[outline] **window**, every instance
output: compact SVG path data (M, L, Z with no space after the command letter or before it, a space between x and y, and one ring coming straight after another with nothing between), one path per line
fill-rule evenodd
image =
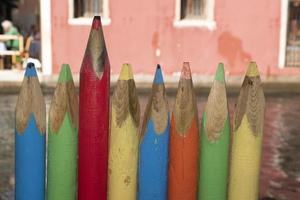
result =
M69 24L74 25L90 25L92 18L96 15L100 15L102 19L102 25L109 25L110 23L109 15L108 2L110 0L69 0L69 21L68 19Z
M300 1L298 0L290 0L288 4L288 24L287 31L286 58L286 66L291 67L300 67Z
M204 1L206 0L181 0L181 4L180 17L181 19L192 18L200 18L204 13Z
M84 17L92 17L95 15L101 15L103 11L103 0L75 0L74 3L74 16L75 18Z
M176 0L175 15L174 26L179 28L184 27L194 27L207 28L211 30L215 30L216 24L214 20L214 1L216 0Z

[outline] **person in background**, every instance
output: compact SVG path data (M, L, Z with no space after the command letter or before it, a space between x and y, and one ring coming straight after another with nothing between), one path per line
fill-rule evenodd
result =
M4 20L1 24L4 32L4 35L19 35L19 33L16 27L13 26L12 22L8 20ZM18 50L19 48L19 41L17 40L11 40L6 42L6 46L8 50Z
M30 26L30 30L27 35L26 38L25 46L25 50L23 54L23 58L25 58L23 62L23 68L26 68L27 64L28 63L30 62L35 64L35 66L37 69L41 69L40 55L41 51L41 43L40 41L41 37L40 32L38 26L33 24L33 25Z
M30 45L28 51L29 49L29 57L37 59L40 59L41 46L40 42L41 36L39 31L38 26L34 25L31 25L29 35L28 34L26 42L29 41L30 41Z

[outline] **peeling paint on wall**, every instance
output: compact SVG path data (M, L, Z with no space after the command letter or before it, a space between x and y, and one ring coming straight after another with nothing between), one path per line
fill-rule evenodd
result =
M237 37L233 35L229 32L224 32L219 36L218 41L218 50L219 54L225 58L229 66L227 67L232 68L237 68L244 67L246 63L250 62L252 58L250 54L244 50L242 40Z

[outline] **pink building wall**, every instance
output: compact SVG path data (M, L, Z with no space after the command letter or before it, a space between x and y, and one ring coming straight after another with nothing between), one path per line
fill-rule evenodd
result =
M192 27L174 27L173 23L175 16L175 6L176 0L135 0L121 1L109 0L109 8L111 24L103 27L113 74L118 73L122 63L127 62L131 63L136 74L141 73L152 74L156 63L162 64L165 75L180 71L183 61L190 61L193 72L202 75L213 73L219 60L224 62L228 75L235 75L243 74L249 60L255 60L260 67L262 73L266 75L291 74L300 74L300 70L296 68L278 69L280 21L280 1L268 0L254 0L250 1L230 0L215 0L214 13L214 18L216 22L216 29L211 31L206 28ZM68 1L52 0L52 31L53 73L57 73L62 63L69 63L75 73L79 71L89 32L90 26L68 25ZM158 48L161 53L158 58L155 53Z

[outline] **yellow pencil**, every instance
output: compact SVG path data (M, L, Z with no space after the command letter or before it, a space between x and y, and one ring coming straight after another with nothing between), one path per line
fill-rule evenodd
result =
M111 125L109 149L108 194L108 200L136 200L137 182L137 174L138 152L139 140L138 129L140 117L140 109L134 81L131 68L129 64L124 64L121 71L112 99L111 114Z
M260 78L256 63L252 62L249 66L239 95L234 117L234 130L231 157L231 161L229 185L229 200L257 200L258 198L261 151L263 132L264 118L265 104L265 100Z

